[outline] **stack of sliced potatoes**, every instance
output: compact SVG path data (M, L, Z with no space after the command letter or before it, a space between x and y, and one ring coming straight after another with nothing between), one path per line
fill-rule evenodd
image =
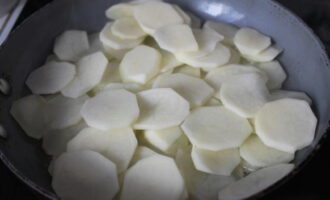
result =
M282 50L272 44L271 38L251 28L239 28L223 22L207 21L201 27L201 20L175 5L159 1L145 0L116 4L105 11L109 21L100 32L88 35L84 30L68 30L56 38L53 54L49 56L45 64L31 73L25 82L33 94L13 102L11 113L27 135L36 139L43 139L43 148L53 159L48 169L53 177L52 185L58 196L65 200L107 200L112 199L129 200L242 199L250 196L266 188L288 174L293 168L293 164L286 164L293 160L295 152L311 144L314 137L317 120L310 107L312 101L305 93L282 90L282 85L286 78L286 73L276 58Z

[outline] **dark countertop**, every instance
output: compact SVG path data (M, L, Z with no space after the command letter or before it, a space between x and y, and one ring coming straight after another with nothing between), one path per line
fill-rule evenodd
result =
M296 176L278 189L262 199L269 200L297 200L325 200L330 199L330 189L327 181L330 180L330 137L328 137L323 144L320 150L307 166ZM326 46L330 55L330 0L277 0L301 17L319 36ZM37 194L20 181L0 162L0 200L41 200L44 199ZM41 7L51 0L29 0L29 1L18 22L19 23L37 9Z

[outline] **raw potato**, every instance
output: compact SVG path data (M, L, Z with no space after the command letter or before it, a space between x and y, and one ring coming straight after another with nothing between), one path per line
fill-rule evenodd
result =
M268 79L267 86L269 89L279 89L281 88L283 83L286 79L287 77L285 72L281 65L278 61L273 61L275 62L270 62L260 63L258 66L258 68L264 72L267 75Z
M66 200L107 200L111 199L115 196L119 189L116 166L108 159L98 153L90 151L81 151L77 152L71 152L62 154L55 162L52 182L52 186L59 197Z
M105 13L108 18L110 19L114 19L114 20L128 17L132 17L134 12L134 5L129 3L119 3L121 4L116 4L112 6L108 9L107 9Z
M53 94L58 92L62 89L69 84L69 83L74 77L76 73L76 70L74 65L66 62L57 62L53 61L47 63L43 66L39 68L38 68L31 73L30 74L26 81L26 84L31 90L34 94Z
M134 200L138 199L149 200L179 200L185 189L184 181L173 159L171 158L159 155L155 155L141 160L139 161L129 169L127 171L125 177L121 195L120 200Z
M102 79L96 88L93 89L95 89L99 87L101 87L107 84L115 82L115 83L119 83L122 82L120 75L119 69L119 65L120 63L116 60L114 60L109 62L107 67L103 75Z
M180 73L192 76L198 78L202 77L201 76L201 72L200 68L194 68L190 66L186 65L182 66L181 66L175 69L174 72L175 73Z
M269 92L263 79L259 74L250 73L248 74L244 74L235 76L230 80L225 82L222 86L220 92L220 100L223 102L224 106L231 110L242 117L249 118L253 118L269 99Z
M243 55L256 55L260 53L271 45L271 40L269 37L262 34L256 30L249 28L242 28L237 31L237 32L234 37L234 44Z
M256 132L259 137L263 142L267 146L286 152L293 153L297 150L299 150L311 144L314 138L315 131L317 123L317 119L314 114L309 105L306 101L302 100L292 99L287 98L267 103L258 113L255 119L255 124Z
M230 58L227 64L227 65L234 64L239 64L241 61L241 56L239 52L233 48L230 47L229 50L230 48Z
M127 17L125 18L121 18L116 20L111 27L111 30L114 35L122 39L137 39L146 36L146 33L141 29L139 25L133 17Z
M134 16L143 30L147 33L151 35L158 29L168 25L181 24L184 22L182 17L179 14L170 4L162 2L156 1L150 1L136 6L134 13Z
M242 55L249 60L256 62L269 62L275 59L282 51L282 49L272 46L269 47L258 54L254 55Z
M36 139L40 139L47 130L47 119L45 115L46 102L43 97L36 95L29 95L31 96L27 96L15 101L12 106L10 112L11 114L20 126L25 132L27 135L31 137Z
M103 91L110 90L120 89L124 89L131 92L136 93L134 92L139 92L143 90L143 86L139 84L135 83L109 83L107 84L102 86L98 88L99 89L95 91L96 94Z
M48 121L48 126L52 129L63 129L76 124L82 119L81 113L80 112L84 103L89 97L86 95L74 99L62 96L61 94L60 94L47 101L46 114Z
M176 126L174 127L158 130L146 130L144 133L144 137L149 144L161 151L167 153L169 150L173 145L183 134L183 133L180 127Z
M294 158L294 154L281 151L271 148L265 145L256 135L252 135L246 140L240 148L240 154L242 158L255 168L259 168L271 166L276 164L285 163L289 163Z
M136 47L138 45L143 42L144 38L145 37L141 37L136 39L121 39L121 38L114 35L112 31L113 22L108 22L101 31L100 36L100 40L103 44L104 45L116 50L128 49Z
M177 67L182 65L183 63L177 60L175 56L171 53L167 51L160 49L159 48L159 52L160 52L162 56L161 63L161 72L166 72L172 70Z
M284 90L276 90L271 92L271 99L272 101L281 99L286 98L290 98L304 100L310 104L311 106L312 102L312 101L310 97L303 92L292 91Z
M104 43L102 44L106 55L107 55L107 57L116 59L121 60L129 50L131 50L130 48L124 49L115 49L109 46Z
M186 117L189 113L190 108L189 103L182 97L172 89L168 88L157 88L143 91L138 93L137 96L140 108L140 115L138 121L135 123L134 128L140 130L156 130L163 129L179 125Z
M84 122L80 122L79 124L63 129L51 130L46 133L43 137L43 141L42 146L44 150L48 155L57 156L58 156L66 151L67 143L74 137L83 129L87 127L87 126Z
M121 77L124 82L134 82L144 84L159 73L161 60L161 56L159 52L155 49L144 45L141 45L136 47L127 53L124 57L120 64L120 73Z
M203 28L206 29L211 29L215 31L224 36L224 43L232 45L233 44L234 36L235 36L237 31L238 31L238 28L233 25L226 23L218 21L217 22L213 21L206 21L204 24Z
M188 25L191 25L191 21L192 21L190 16L182 9L181 8L180 6L173 4L172 7L176 10L183 20L183 24L184 23Z
M96 86L102 79L104 73L108 64L108 60L107 59L102 52L97 52L83 57L78 61L77 66L77 73L75 77L61 92L63 95L67 97L76 98L85 94Z
M101 92L94 97L87 100L82 109L81 113L84 119L89 126L102 130L106 130L119 128L128 127L138 118L139 114L139 108L135 94L122 89L116 90L108 90Z
M170 25L157 29L153 36L156 41L161 48L170 52L175 53L194 51L197 51L199 48L190 26L189 26L185 24L173 24L175 25Z
M139 146L137 147L130 164L132 166L140 160L159 154L149 148L144 146Z
M211 174L219 175L230 176L232 172L240 162L240 156L238 148L221 150L222 151L212 151L201 149L197 147L193 146L191 155L194 165L195 166L197 170L205 172Z
M224 188L225 189L220 190L218 198L220 200L233 200L246 199L264 190L275 183L283 178L290 173L293 169L294 165L292 164L280 164L274 166L262 169L250 174L247 176L231 184Z
M65 61L71 61L75 62L76 61L87 52L89 48L89 44L88 37L86 31L74 30L70 30L66 31L56 38L54 46L54 52L59 59Z
M191 112L189 116L185 120L181 126L184 132L189 139L192 144L196 146L207 150L218 151L225 149L239 147L250 134L253 131L249 123L246 119L242 118L225 108L220 106L218 107L203 107L197 108Z
M156 79L156 80L153 85L153 88L170 88L174 89L174 90L188 101L189 101L191 107L195 107L203 105L206 101L210 99L214 92L214 91L204 80L183 74L178 73L176 74L164 75Z

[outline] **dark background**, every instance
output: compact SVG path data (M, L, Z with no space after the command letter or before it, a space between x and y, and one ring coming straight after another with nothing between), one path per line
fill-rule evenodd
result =
M326 200L330 199L330 184L326 181L330 181L330 138L328 137L324 142L320 150L307 166L299 174L277 190L266 196L262 199L269 200ZM287 7L303 19L316 33L321 39L326 46L329 56L330 54L330 0L277 0L282 4ZM43 198L29 188L16 178L0 161L0 200L43 200ZM17 23L18 24L36 10L52 0L29 0L22 14Z

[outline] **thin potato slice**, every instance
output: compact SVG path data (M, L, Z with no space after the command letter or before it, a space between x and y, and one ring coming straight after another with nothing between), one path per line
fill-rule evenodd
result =
M147 147L143 146L139 146L137 147L132 159L131 160L130 166L132 166L139 161L145 158L146 158L159 154L157 153L151 149Z
M96 94L103 91L109 90L124 89L126 90L134 93L142 91L144 89L142 85L135 83L109 83L100 87L96 90L95 91Z
M207 29L211 29L215 31L224 36L224 43L232 45L233 43L234 37L239 29L233 25L226 23L218 21L217 22L213 21L206 21L204 24L203 28Z
M192 22L191 17L179 6L174 4L172 5L173 7L178 13L182 18L183 19L183 23L188 24L186 25L191 25L191 20Z
M110 19L116 20L117 19L129 17L132 17L134 13L134 5L129 3L119 3L121 4L116 4L107 9L105 15Z
M302 92L295 91L283 90L275 90L271 92L271 97L270 97L272 101L279 100L285 98L290 98L304 100L307 102L311 105L312 104L312 100L306 93Z
M270 89L279 89L281 88L284 81L286 80L287 76L284 70L281 65L278 61L273 61L275 62L268 62L260 63L258 66L258 68L264 72L267 76L268 78L267 87Z
M186 65L182 66L181 66L175 69L174 72L175 73L180 73L184 74L198 78L202 77L201 76L201 72L200 68L194 68L190 66Z
M137 39L146 36L146 34L140 27L136 21L133 17L127 17L125 18L121 18L116 20L111 27L111 30L114 35L122 39Z
M161 63L161 71L162 73L165 72L175 69L177 67L182 65L183 63L177 60L175 56L171 53L167 51L160 49L159 52L160 52L162 56Z
M269 47L258 54L254 55L243 55L243 57L247 58L249 60L256 62L269 62L274 60L282 51L282 49L272 46Z

